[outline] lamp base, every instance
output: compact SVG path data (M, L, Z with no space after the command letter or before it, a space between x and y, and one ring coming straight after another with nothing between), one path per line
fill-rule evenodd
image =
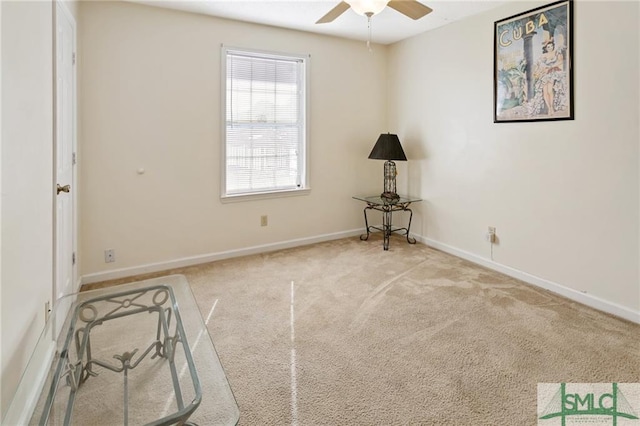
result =
M397 200L401 197L396 193L390 192L384 192L381 194L381 198L389 200Z
M386 200L393 201L397 200L400 198L396 192L396 176L397 174L395 162L388 160L384 163L384 191L380 197Z

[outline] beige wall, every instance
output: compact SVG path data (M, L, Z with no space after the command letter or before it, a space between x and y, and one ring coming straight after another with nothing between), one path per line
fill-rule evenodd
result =
M2 143L3 139L2 134L3 134L2 121L2 77L3 74L2 69L2 16L2 6L0 3L0 309L3 305L2 291L2 233L3 235L2 228L2 192ZM0 312L0 382L2 381L1 376L2 361L3 357L2 352L2 315ZM2 401L2 390L0 384L0 420L3 416L4 410L4 405Z
M388 130L398 132L411 161L400 165L400 187L406 192L422 195L426 201L416 206L415 231L428 239L480 257L491 258L490 246L482 239L487 225L497 226L500 242L493 250L494 261L636 310L640 307L639 288L639 89L638 3L580 2L576 5L576 121L548 123L492 124L492 22L539 4L525 3L509 5L386 48L377 46L371 56L360 43L127 4L110 3L70 4L72 13L79 19L82 68L79 75L84 128L80 135L83 193L83 274L103 271L102 249L117 249L117 268L361 228L361 209L350 201L351 194L378 190L381 163L365 159L378 133ZM44 321L44 302L51 296L52 264L52 6L50 2L2 2L0 9L1 72L0 245L0 343L1 386L0 413L4 411ZM229 204L219 203L219 44L312 54L311 196ZM270 216L270 227L258 227L261 214ZM140 166L148 170L144 176L134 173Z
M592 2L578 1L575 8L575 121L494 124L492 114L493 22L537 6L543 3L520 3L507 5L478 16L431 31L392 46L389 55L390 127L396 129L406 143L407 155L411 158L409 176L402 184L412 193L421 194L427 201L421 204L415 230L430 242L444 245L479 258L491 258L491 246L483 239L488 226L496 226L500 243L493 248L493 262L636 311L640 308L639 259L639 62L638 2Z
M376 45L371 55L363 43L127 3L109 2L87 2L80 5L80 100L82 119L80 136L81 164L81 271L82 275L262 245L362 228L361 208L350 196L362 192L379 190L382 163L366 159L379 133L386 131L386 47ZM220 177L220 95L220 44L282 52L311 54L310 93L310 154L311 194L303 196L222 204L219 199ZM108 248L116 249L116 263L105 264L103 251ZM269 226L260 228L260 215L269 215ZM147 171L141 176L135 172L141 167Z
M21 374L44 324L44 305L52 295L53 216L52 82L52 2L12 2L2 1L2 145L1 180L2 184L1 249L2 268L0 278L2 298L1 315L1 414L5 412Z
M2 194L2 143L3 139L2 116L2 74L3 76L2 67L2 20L2 6L0 3L0 309L3 305L3 300L2 295L3 291L2 286L2 233ZM2 315L0 312L0 382L2 381L1 376L2 361L3 357L2 352ZM4 405L2 401L2 390L0 384L0 419L2 419L4 411Z

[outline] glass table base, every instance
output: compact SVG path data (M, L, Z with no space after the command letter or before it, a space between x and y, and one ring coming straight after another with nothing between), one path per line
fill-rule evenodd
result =
M186 278L180 274L123 285L73 294L60 299L56 304L25 372L15 397L2 424L81 425L147 424L152 425L190 424L195 425L235 425L239 417L239 410Z

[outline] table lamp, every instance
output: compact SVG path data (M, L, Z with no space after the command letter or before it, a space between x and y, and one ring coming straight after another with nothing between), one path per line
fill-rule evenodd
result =
M400 198L396 191L396 176L397 174L395 162L392 160L407 161L406 157L397 135L388 133L386 134L381 134L368 157L370 159L377 159L386 160L384 164L384 190L380 197L391 200L396 200Z

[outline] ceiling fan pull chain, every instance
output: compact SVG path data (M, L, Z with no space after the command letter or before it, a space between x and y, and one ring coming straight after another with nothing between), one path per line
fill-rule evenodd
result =
M371 24L371 14L367 14L368 24L368 32L367 47L370 53L371 51L372 53L371 42L372 33Z

